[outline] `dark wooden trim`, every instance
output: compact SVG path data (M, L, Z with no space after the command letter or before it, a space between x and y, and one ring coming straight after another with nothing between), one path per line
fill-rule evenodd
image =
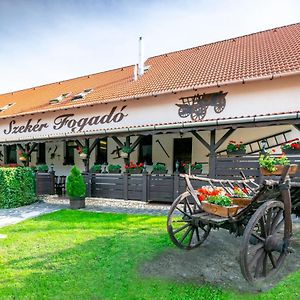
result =
M216 174L216 155L215 151L216 143L216 130L214 129L215 130L211 130L210 135L210 146L209 163L209 177L211 178L215 178Z
M89 150L89 138L86 138L85 141L85 146L88 150L87 159L84 160L85 172L88 173L89 171L89 163L90 159Z
M133 150L138 146L140 142L143 137L144 136L139 136L131 146L132 151Z
M36 148L38 144L39 143L33 142L29 149L28 154L29 155L31 156L32 153Z
M89 149L88 154L90 155L99 142L100 140L100 138L96 138Z
M231 128L231 129L228 130L219 140L215 145L215 147L214 151L216 151L223 143L236 129Z
M209 150L211 149L210 145L195 131L192 131L192 133L205 147Z
M116 136L112 136L111 138L115 141L118 146L122 148L124 145Z
M18 142L17 147L18 148L25 152L25 148L20 144Z
M75 141L78 146L82 148L84 147L82 143L77 139Z
M300 124L295 124L293 125L299 132L300 130Z

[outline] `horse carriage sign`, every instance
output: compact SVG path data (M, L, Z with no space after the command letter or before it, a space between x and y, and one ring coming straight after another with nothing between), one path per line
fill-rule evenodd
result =
M197 94L193 96L183 97L179 98L183 103L175 105L179 107L178 114L181 118L185 118L190 117L194 121L201 121L206 116L207 110L209 106L213 106L216 113L221 113L224 109L226 105L226 101L225 97L228 93L218 92L220 93L201 94Z

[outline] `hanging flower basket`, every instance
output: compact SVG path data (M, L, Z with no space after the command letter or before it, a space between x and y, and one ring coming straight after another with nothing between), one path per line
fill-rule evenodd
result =
M230 156L238 156L246 154L246 150L244 149L239 149L241 150L227 151L227 155Z
M124 158L128 158L129 154L125 152L121 151L120 154L121 157Z
M79 156L83 159L87 159L87 154L85 153L80 153Z
M28 159L24 156L20 156L19 159L21 161L26 161Z
M288 148L283 150L285 154L295 154L295 155L300 153L300 148Z
M271 172L268 170L264 168L260 168L262 176L268 176L281 175L285 166L286 165L274 165L275 169L273 172ZM290 166L289 175L293 175L297 172L298 166L297 164L291 164Z
M239 206L238 205L224 206L214 204L206 201L202 201L201 203L204 211L218 216L225 217L229 217L234 216L237 212L239 208Z

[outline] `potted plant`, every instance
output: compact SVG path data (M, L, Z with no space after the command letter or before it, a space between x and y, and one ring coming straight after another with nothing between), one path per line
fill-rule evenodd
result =
M246 147L241 140L238 144L236 141L230 141L228 145L227 146L226 150L228 155L241 155L246 153Z
M191 174L198 175L202 173L202 164L197 162L196 162L192 164L185 164L184 168L185 172L185 173L189 173L189 168L191 172Z
M231 198L233 204L237 205L242 208L245 207L251 203L252 199L249 195L248 190L245 188L241 188L237 186L234 186L233 189L233 195Z
M119 165L115 165L111 164L109 165L108 166L108 172L112 174L117 174L121 173L121 166Z
M82 159L87 159L88 153L88 148L86 147L81 147L79 146L75 149L78 151L79 155Z
M102 167L100 164L95 164L91 167L90 172L91 173L101 173Z
M290 164L290 160L286 157L284 152L279 156L273 156L269 151L265 153L260 155L259 159L259 163L262 175L267 176L277 175L281 175L283 170L284 166ZM290 169L289 174L295 174L297 170L298 166L299 165L291 165ZM275 152L274 148L271 152Z
M66 187L66 191L69 197L70 201L70 207L73 209L85 208L85 201L86 187L82 176L79 169L75 166L73 166L67 178Z
M166 168L165 164L161 163L155 163L157 164L153 164L153 168L151 173L154 174L165 174L169 171Z
M138 174L142 172L144 165L143 163L135 164L131 161L130 162L130 163L125 165L125 169L127 173L132 174Z
M26 161L28 156L28 154L24 151L20 149L17 151L19 158L19 160L22 161Z
M132 148L129 146L125 146L121 148L120 156L124 158L128 158L129 154L132 152Z
M281 147L282 151L287 154L299 154L300 152L300 143L299 139L297 139L291 142L287 143Z
M47 173L49 169L47 164L40 164L42 165L37 165L36 167L36 171L42 173Z
M198 189L198 197L201 202L202 208L205 211L209 213L223 217L228 217L233 216L238 212L239 206L233 204L231 199L224 189L221 187L216 187L214 188L210 186L205 186Z

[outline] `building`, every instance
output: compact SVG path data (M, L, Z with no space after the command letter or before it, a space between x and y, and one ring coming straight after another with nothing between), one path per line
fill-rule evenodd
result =
M66 175L73 164L87 170L95 163L124 164L130 160L136 162L146 162L150 171L152 162L160 162L165 163L170 173L174 171L176 162L206 162L204 171L212 177L216 176L216 155L225 149L229 139L250 143L247 147L247 154L259 152L261 140L267 139L269 148L299 137L300 110L300 23L290 25L183 50L152 57L139 64L138 69L134 66L121 67L117 69L0 95L0 157L3 163L20 163L16 150L21 149L30 155L25 163L53 165L57 175ZM89 148L89 160L82 160L75 149L78 145ZM121 156L120 150L125 144L134 150L125 160Z

